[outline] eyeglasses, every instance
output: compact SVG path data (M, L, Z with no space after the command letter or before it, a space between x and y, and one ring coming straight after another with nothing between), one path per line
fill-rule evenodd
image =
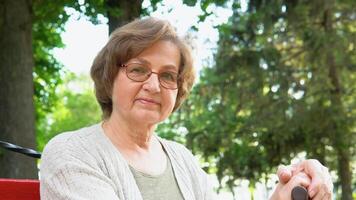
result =
M140 63L131 63L127 64L122 64L121 67L125 67L127 77L132 80L138 82L143 82L149 79L152 74L157 74L159 82L161 86L167 89L171 89L173 90L178 88L178 74L175 72L167 70L156 73L157 72L152 72L152 70L148 67Z

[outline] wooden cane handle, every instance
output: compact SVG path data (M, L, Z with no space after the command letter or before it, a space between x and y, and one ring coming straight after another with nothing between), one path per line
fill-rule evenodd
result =
M301 186L297 186L293 188L292 192L291 196L292 194L292 200L307 200L309 199L307 190L305 190L307 189Z

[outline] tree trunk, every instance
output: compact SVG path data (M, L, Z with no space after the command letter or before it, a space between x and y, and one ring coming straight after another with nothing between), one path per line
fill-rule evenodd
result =
M107 14L109 21L108 23L109 27L109 34L110 34L117 28L137 18L139 18L142 11L142 4L143 0L129 0L131 1L123 0L107 0L106 3L109 8L108 14ZM119 10L119 12L113 11L111 10L115 9Z
M339 149L337 150L338 160L338 174L340 178L341 184L342 193L341 200L353 200L352 196L351 181L352 175L350 167L350 156L348 151L346 150L348 149Z
M350 142L348 136L349 135L348 131L351 131L347 128L344 128L343 122L346 115L343 108L341 98L342 93L342 89L340 81L339 68L335 61L335 56L333 52L334 41L332 41L327 44L328 47L327 52L326 63L328 66L329 78L333 87L330 90L330 98L335 111L334 113L332 128L333 126L334 138L334 147L337 153L338 161L338 175L340 179L342 190L342 195L341 200L352 200L351 179L352 175L350 165L351 160L350 157ZM333 15L332 8L332 3L330 3L328 9L324 13L324 26L326 34L334 34L333 29L332 19Z
M9 142L26 147L32 148L36 148L35 135L33 91L34 93L32 72L34 66L32 50L32 21L31 8L32 4L31 0L2 0L0 3L0 124L0 140ZM20 154L0 149L0 177L4 178L37 178L37 173L36 160Z
M329 65L329 77L334 88L331 91L331 101L334 107L337 108L335 114L333 122L334 134L334 149L336 150L338 162L338 174L341 184L342 191L342 195L341 200L353 200L352 195L351 184L351 178L352 176L350 162L351 162L350 155L350 148L349 133L348 134L349 129L343 128L340 124L342 118L347 115L343 111L341 100L341 90L337 67L335 64L334 56L330 53L328 53L328 58L327 58Z

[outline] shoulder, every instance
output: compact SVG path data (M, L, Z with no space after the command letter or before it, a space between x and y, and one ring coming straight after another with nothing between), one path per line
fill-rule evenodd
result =
M41 160L40 167L40 185L41 199L118 199L118 195L122 195L123 186L120 181L132 183L126 180L128 176L127 170L123 168L123 164L113 156L116 152L112 150L99 124L84 128L75 131L62 133L51 139L45 147Z
M47 153L55 151L68 150L78 149L78 145L81 146L85 146L87 142L91 140L97 135L100 130L98 126L101 126L98 124L96 124L91 126L72 131L61 133L57 135L48 142L45 147L43 153L45 157Z
M65 132L58 135L51 139L46 145L42 154L41 161L41 170L49 167L53 167L65 164L69 162L76 162L77 160L84 161L94 161L95 148L97 148L96 142L100 143L98 140L98 136L100 133L99 124L97 124L92 126L83 128L75 131Z

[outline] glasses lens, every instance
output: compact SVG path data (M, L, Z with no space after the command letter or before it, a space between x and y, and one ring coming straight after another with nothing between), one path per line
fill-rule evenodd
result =
M131 63L127 65L126 66L126 74L128 78L134 81L141 82L145 81L149 78L152 73L151 69L139 63ZM165 88L170 89L177 89L178 85L177 83L178 81L178 75L176 72L168 71L158 72L158 76L160 84Z
M177 73L169 71L164 71L159 74L159 79L162 86L166 88L172 89L176 89L177 87L177 81L178 77Z
M126 72L127 76L131 79L135 81L143 81L147 80L147 79L150 75L151 71L148 67L144 67L146 66L139 64L133 63L128 65L127 64Z

